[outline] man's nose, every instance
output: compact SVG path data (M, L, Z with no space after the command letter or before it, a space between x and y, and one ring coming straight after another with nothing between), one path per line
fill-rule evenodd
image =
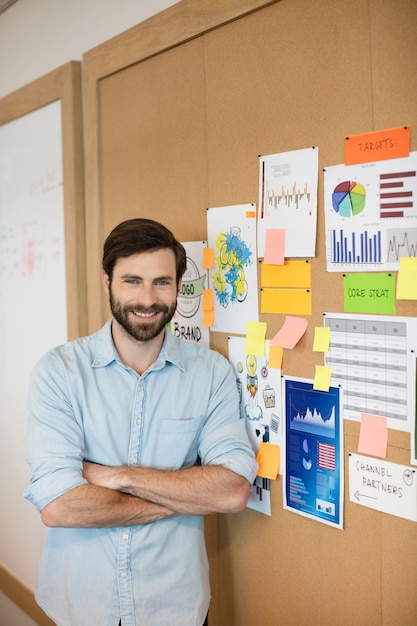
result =
M143 306L147 307L152 306L155 302L155 292L153 284L142 284L138 296L140 302Z

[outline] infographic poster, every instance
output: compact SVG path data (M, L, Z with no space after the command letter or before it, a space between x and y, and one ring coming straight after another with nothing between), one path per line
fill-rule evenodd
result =
M343 423L341 409L341 391L339 387L330 387L328 392L313 390L313 381L284 376L283 381L283 395L285 438L285 479L283 483L283 494L284 508L326 524L343 529Z
M326 167L324 171L324 200L325 214L327 271L334 272L395 271L399 269L400 257L415 257L417 252L417 152L411 152L408 157L346 166L342 164Z
M285 229L285 257L314 257L316 245L318 166L318 147L309 148L274 154L259 157L259 195L258 218L258 256L264 258L266 230L271 229Z

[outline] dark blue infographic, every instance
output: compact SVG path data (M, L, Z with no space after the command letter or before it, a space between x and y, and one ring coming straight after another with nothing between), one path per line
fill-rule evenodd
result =
M284 508L300 514L339 528L343 528L343 423L341 411L341 390L337 387L330 387L328 392L313 389L313 381L284 377L285 437L285 457Z

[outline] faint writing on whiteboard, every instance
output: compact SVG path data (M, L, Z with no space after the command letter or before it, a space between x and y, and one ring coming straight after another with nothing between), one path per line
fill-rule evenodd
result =
M31 195L37 193L47 193L55 190L59 188L63 187L63 181L59 176L57 170L52 170L43 176L36 179L32 181L30 187L29 192Z
M19 226L7 226L0 224L0 277L17 277L30 278L38 273L43 273L48 264L58 265L64 262L64 254L61 240L57 235L47 231L44 224L39 221L25 222Z

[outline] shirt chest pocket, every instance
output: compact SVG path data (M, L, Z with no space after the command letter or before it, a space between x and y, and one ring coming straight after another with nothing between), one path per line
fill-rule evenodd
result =
M160 424L157 448L157 466L162 469L169 469L173 470L193 466L197 460L198 452L198 437L202 422L201 418L193 417L185 419L163 419Z

